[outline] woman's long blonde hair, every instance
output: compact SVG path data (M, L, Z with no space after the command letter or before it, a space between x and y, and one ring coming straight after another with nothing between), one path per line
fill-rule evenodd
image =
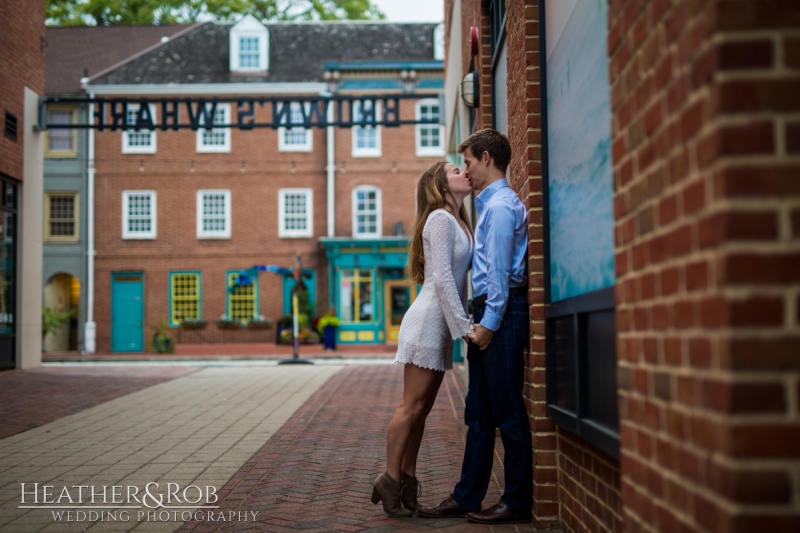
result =
M448 199L449 189L446 168L446 161L436 163L423 173L417 185L416 202L416 214L411 233L411 240L405 277L419 284L424 283L424 268L425 262L422 233L429 214L436 209L444 208L462 221L472 236L473 230L465 206L462 204L457 216L455 212L455 207Z

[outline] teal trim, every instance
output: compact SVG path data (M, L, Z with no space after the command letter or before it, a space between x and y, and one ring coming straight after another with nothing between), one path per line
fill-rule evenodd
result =
M112 274L111 337L111 346L112 352L144 352L144 276L142 272L116 272Z
M231 293L228 291L229 285L228 279L231 274L239 274L243 269L238 270L228 270L226 273L225 285L224 285L226 293L226 311L225 316L230 318L230 301ZM257 275L253 281L255 298L254 307L254 312L256 315L260 314L259 307L260 294L259 287L259 279Z
M187 271L181 270L179 271L170 271L168 275L168 289L169 305L168 309L169 317L169 326L174 328L179 326L179 324L172 321L174 315L172 306L173 298L172 279L173 275L186 274L198 274L198 319L202 321L202 304L203 300L202 295L202 273L199 271Z
M420 79L417 83L416 88L421 90L434 89L444 89L444 81L441 79Z
M325 70L337 71L335 70L354 70L358 71L369 70L444 70L444 61L370 61L348 62L325 61Z
M404 88L404 84L398 80L351 80L345 79L339 85L338 90L364 90L368 89L383 90L401 90Z
M304 280L305 283L309 292L310 301L315 315L318 313L316 306L317 300L317 275L316 270L310 269L304 269L304 273L312 275L309 279ZM283 277L283 312L285 315L293 313L292 312L291 292L295 285L296 281L294 278L289 278ZM313 316L308 318L313 320Z

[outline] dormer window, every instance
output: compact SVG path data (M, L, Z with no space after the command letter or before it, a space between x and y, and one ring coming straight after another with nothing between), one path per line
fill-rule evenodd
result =
M234 25L230 31L230 71L235 72L264 72L268 70L268 29L252 16L247 15Z

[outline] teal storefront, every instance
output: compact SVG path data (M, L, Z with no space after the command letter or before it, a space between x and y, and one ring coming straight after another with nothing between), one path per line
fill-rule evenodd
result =
M407 259L408 238L404 237L387 237L371 239L335 238L321 238L329 264L329 300L335 306L341 325L337 331L337 344L352 344L396 343L403 315L416 297L418 286L404 278L404 269Z

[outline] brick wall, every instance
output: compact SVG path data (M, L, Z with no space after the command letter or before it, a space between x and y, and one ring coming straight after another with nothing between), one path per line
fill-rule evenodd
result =
M800 531L800 288L800 161L798 157L800 98L800 4L791 1L665 0L610 0L609 39L617 258L618 343L624 515L626 531L748 532Z
M226 272L261 264L294 265L295 252L301 252L304 267L317 271L317 313L328 310L328 264L318 239L327 235L326 131L314 129L312 153L278 152L278 132L267 129L245 131L231 130L231 153L221 154L196 153L196 133L189 130L156 132L157 154L122 154L122 132L105 131L96 133L96 288L97 344L99 352L111 349L111 273L128 270L145 272L145 337L149 339L160 321L169 319L169 272L177 270L202 271L202 317L211 322L226 312ZM381 187L383 235L392 236L399 221L407 234L413 221L415 184L422 172L441 157L416 157L414 125L382 129L382 156L378 158L352 158L351 130L337 128L335 135L336 183L335 218L336 236L352 236L352 188L361 184ZM313 189L314 238L278 239L278 189L299 187ZM205 240L196 239L196 191L200 189L227 189L231 190L232 232L231 239ZM155 190L157 194L157 238L153 240L122 240L122 190ZM283 314L283 280L267 272L259 276L259 312L268 318L277 319ZM401 119L414 119L414 102L404 101L401 105ZM259 121L269 121L269 115L255 117ZM267 113L268 109L257 109L257 113Z
M27 87L39 94L44 94L44 56L43 49L45 0L19 0L0 3L0 70L0 127L4 127L6 110L16 116L18 121L18 137L15 143L0 132L0 172L22 181L24 119L24 88Z

